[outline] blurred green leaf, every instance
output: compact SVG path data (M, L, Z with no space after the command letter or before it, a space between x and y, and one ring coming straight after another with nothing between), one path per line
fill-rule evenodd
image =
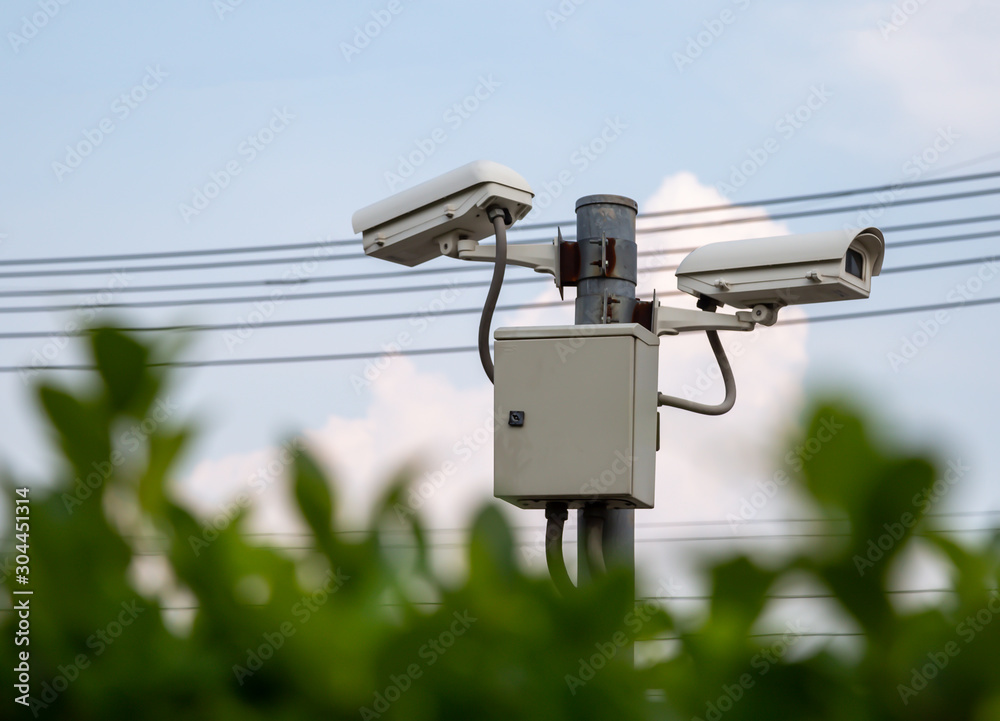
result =
M95 362L106 387L111 408L117 412L128 410L136 405L142 390L148 391L152 384L146 368L149 356L148 349L119 331L107 328L99 328L92 333L92 345ZM145 401L150 401L152 397L146 396Z
M903 453L871 432L871 421L838 403L821 404L784 458L829 528L848 520L850 534L763 561L753 555L716 558L700 565L712 589L708 606L693 614L687 598L671 615L652 601L636 603L630 574L614 567L562 599L542 574L520 568L513 531L496 505L486 505L473 520L466 549L467 573L438 569L421 517L409 503L408 470L389 483L364 532L338 529L334 486L309 454L296 453L288 484L314 541L294 550L277 549L246 531L250 495L198 515L177 500L171 481L194 432L176 419L169 399L153 400L163 381L148 368L149 348L112 330L92 336L101 386L76 393L43 385L38 394L69 467L31 491L30 544L32 704L40 719L209 719L213 721L334 718L369 719L706 719L730 721L767 718L850 720L995 719L1000 708L1000 593L1000 537L979 546L934 533L918 541L937 549L951 585L939 596L904 605L887 587L929 507L937 471L923 454ZM814 629L770 590L803 583L831 591ZM141 417L142 441L124 449L120 428L133 427ZM840 622L862 635L818 639L810 630L836 630ZM17 666L15 644L0 644L0 667ZM0 633L13 639L18 617L0 614ZM7 588L17 583L10 563L0 573ZM19 484L3 484L9 505ZM7 548L26 542L9 532Z
M331 536L331 526L333 515L333 497L325 477L313 459L303 451L297 451L294 460L294 489L299 508L311 529L321 544L329 543Z

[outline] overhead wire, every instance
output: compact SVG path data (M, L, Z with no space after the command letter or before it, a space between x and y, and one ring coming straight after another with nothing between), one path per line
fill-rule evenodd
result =
M356 238L341 239L326 239L318 241L247 246L243 246L93 255L4 259L4 265L40 265L147 260L288 251L336 247L353 247L359 242ZM916 188L986 180L1000 177L1000 170L979 173L861 187L840 190L714 205L672 209L637 214L639 219L717 212L740 208L779 205L790 203L833 199L871 193L908 190ZM563 225L573 225L574 220L521 224L517 229L522 231L551 228ZM878 201L870 207L884 207L899 203ZM909 199L907 203L922 202L918 199ZM349 257L363 257L360 253ZM957 197L972 197L961 194ZM924 202L936 202L929 199Z
M388 356L414 356L454 354L478 351L478 345L416 349L403 349L396 351L368 351L348 353L252 358L238 358L156 362L147 364L152 367L193 368L317 362L333 362L349 360L365 360ZM905 314L909 313L990 305L1000 303L1000 297L960 301L956 302L873 310L854 313L809 317L780 321L778 325L807 324ZM16 373L34 370L43 371L95 371L96 366L84 364L33 366L0 366L0 373Z
M90 303L85 306L74 304L22 306L0 306L0 314L76 311L82 307L100 309L113 309L179 307L205 305L216 305L323 299L368 295L399 294L415 292L442 291L451 288L465 289L490 286L492 281L471 281L462 283L405 286L390 288L374 288L281 295L224 297L191 299L175 299L129 302ZM948 260L882 269L882 274L903 273L986 263L996 263L1000 259L999 255ZM538 275L507 280L505 284L536 284L551 282L549 277ZM640 268L639 273L660 272L677 270L678 264ZM412 317L415 312L396 314L401 318ZM667 291L661 295L679 295L679 291Z
M990 172L881 185L782 197L753 201L740 201L731 203L639 213L637 217L641 219L724 211L736 208L767 206L801 202L834 199L869 193L888 192L897 192L914 188L963 182L969 182L1000 177L1000 170ZM540 223L523 224L522 229L531 230L555 227L572 221L549 221Z
M427 268L311 277L304 272L296 272L294 277L248 281L221 281L201 283L169 284L154 286L133 286L126 284L119 288L115 288L113 292L157 292L161 291L278 285L297 285L311 283L344 282L379 279L405 278L427 275L482 271L487 269L474 266ZM303 265L313 262L365 258L364 254L359 253L354 256L302 257L278 259L254 259L246 261L229 261L206 264L184 264L172 266L137 266L108 267L97 269L70 269L21 271L10 273L0 273L0 278L10 279L30 277L73 277L91 275L126 275L130 272L172 271L182 269L216 269L255 265L277 265L285 263L299 263ZM927 221L902 225L879 225L880 229L886 232L904 231L1000 221L1000 214L983 216L964 217L935 221ZM997 236L994 230L980 234L888 242L886 248L912 245L952 242ZM110 292L108 287L75 290L62 288L49 291L2 291L0 296L14 297L18 294L31 295ZM684 253L693 251L697 246L643 250L638 256ZM513 245L550 241L549 237L508 242ZM637 228L637 235L664 230ZM566 235L565 239L573 239L573 235ZM1 266L9 263L3 259Z

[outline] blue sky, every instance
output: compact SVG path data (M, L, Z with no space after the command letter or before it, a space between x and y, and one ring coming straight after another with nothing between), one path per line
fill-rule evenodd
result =
M353 210L474 159L488 158L517 169L546 201L532 216L540 220L572 219L575 198L597 192L690 203L721 188L732 202L1000 169L1000 66L996 48L1000 11L994 2L730 2L614 4L599 0L489 3L186 1L157 4L11 0L0 13L0 77L5 105L0 136L0 270L7 259L246 246L350 238ZM860 398L883 418L885 431L969 460L972 473L946 502L949 509L1000 508L996 477L995 306L952 311L911 361L894 365L890 356L932 326L933 313L814 325L769 368L766 355L748 384L788 386L789 407L760 406L777 428L800 411L804 394L824 389ZM202 419L206 430L186 468L252 455L290 433L364 423L372 437L382 436L372 392L356 393L350 379L364 373L364 362L190 370L178 375L176 398L183 416ZM187 358L228 358L377 350L407 328L403 322L254 331L247 340L206 333L192 340ZM244 304L101 312L97 317L147 325L178 322L243 322L256 311L274 320L372 312L420 312L440 291L379 297L283 302L268 310ZM248 294L245 290L178 293L116 293L120 285L279 278L302 263L170 273L105 272L89 276L0 280L3 289L98 288L119 302ZM27 388L17 374L0 375L0 456L16 469L39 476L52 466ZM879 277L869 301L806 310L809 315L942 302L973 281L979 265ZM474 354L415 359L412 380L462 397L489 398ZM884 226L990 214L998 207L994 198L882 209L877 198L862 196ZM996 254L996 238L890 251L884 267ZM414 342L419 346L471 345L478 318L469 315L438 319ZM5 330L59 330L82 312L2 314ZM857 223L857 212L784 222L780 232L807 232ZM392 271L384 262L362 258L321 263L315 275ZM0 340L3 365L27 364L46 340ZM745 491L735 491L719 506L670 507L670 517L721 517ZM996 223L887 235L888 241L995 228ZM3 299L3 306L88 302L85 295ZM589 158L580 152L611 125L618 131L602 152ZM541 286L506 287L502 302L534 300ZM697 180L695 191L659 191L681 172ZM707 440L736 428L699 421L693 425ZM722 241L756 231L734 225L710 239ZM999 278L974 290L974 297L1000 295ZM486 291L468 290L457 304L480 305ZM57 352L56 364L79 359L73 347ZM227 186L207 203L199 199L214 183ZM432 150L408 168L404 159L423 147ZM85 158L72 155L85 140L95 146ZM925 192L991 187L988 182ZM573 183L562 189L556 181L566 170ZM661 470L674 461L661 452ZM274 257L307 257L302 250Z

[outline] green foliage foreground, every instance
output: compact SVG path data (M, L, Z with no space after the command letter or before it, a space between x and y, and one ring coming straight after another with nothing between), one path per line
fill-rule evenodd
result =
M149 367L150 350L117 332L102 330L92 335L91 349L101 382L74 392L43 384L38 395L66 463L59 478L30 490L29 584L16 583L14 529L5 541L11 555L1 572L8 590L31 588L28 644L17 646L18 612L0 615L0 665L10 672L29 651L30 707L19 706L16 671L3 699L4 717L87 719L502 719L1000 719L998 544L975 550L924 530L920 520L955 478L925 459L897 455L869 435L862 420L838 406L819 407L793 454L794 479L829 521L831 535L765 567L742 555L705 570L711 580L710 610L703 619L681 623L648 603L633 604L626 579L612 574L566 598L557 597L547 580L520 569L510 528L493 505L482 510L468 534L468 574L461 583L447 582L432 570L420 518L393 512L407 490L402 480L392 485L364 534L346 534L336 528L333 487L306 454L296 453L290 469L297 505L313 536L298 556L251 543L242 532L242 514L217 530L171 498L166 480L193 432L172 419L162 376ZM839 626L858 633L846 651L814 639L790 616L783 637L760 636L775 627L769 596L792 580L807 581L831 597L827 630ZM936 604L902 612L887 583L899 554L917 543L934 550L950 572L950 590ZM163 610L160 600L140 594L134 581L137 564L159 562L175 587L187 590L191 611ZM673 637L661 661L634 670L628 662L634 642ZM12 508L21 484L4 483Z

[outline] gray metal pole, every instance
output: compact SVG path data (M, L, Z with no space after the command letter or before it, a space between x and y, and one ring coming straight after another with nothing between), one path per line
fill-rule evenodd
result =
M637 204L633 199L615 195L591 195L579 199L576 204L577 222L577 238L580 260L580 269L575 308L575 324L585 324L631 322L636 304L637 258L635 231ZM632 578L633 596L635 587L634 526L634 509L607 509L604 526L603 543L606 566L627 569ZM583 550L585 546L583 513L582 509L578 513L578 577L582 583L590 578Z

